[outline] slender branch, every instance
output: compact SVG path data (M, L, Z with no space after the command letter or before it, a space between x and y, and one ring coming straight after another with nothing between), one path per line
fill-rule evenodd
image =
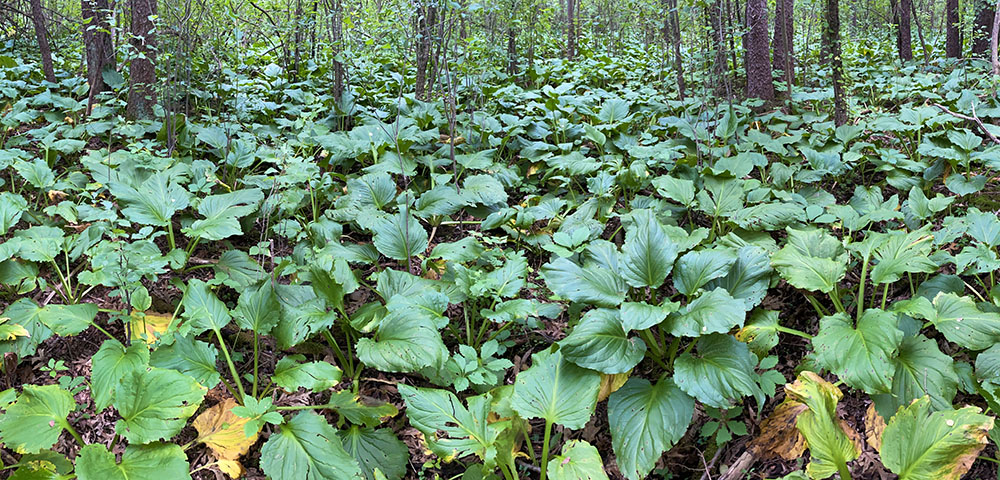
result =
M939 104L933 103L932 105L941 110L942 112L960 119L973 122L979 126L982 131L986 133L991 140L996 144L1000 145L1000 140L988 130L982 121L973 112L973 116L969 116L954 112Z

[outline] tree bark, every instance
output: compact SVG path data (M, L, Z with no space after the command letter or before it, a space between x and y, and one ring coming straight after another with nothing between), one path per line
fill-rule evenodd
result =
M575 8L575 2L580 0L566 0L567 10L567 34L566 55L567 59L572 60L574 59L576 53L575 22L574 16Z
M974 19L973 32L973 38L971 50L972 56L983 58L987 58L989 54L989 46L993 19L995 15L995 7L987 0L977 0L975 7L976 14Z
M783 79L787 82L791 83L794 79L793 53L794 49L793 43L794 7L794 0L776 0L776 7L774 33L773 48L773 64L774 68L779 68L784 71Z
M998 33L1000 33L1000 0L997 0L997 4L994 8L995 12L992 29L990 48L991 55L992 69L994 75L1000 75L1000 59L998 59Z
M153 107L156 103L156 93L154 87L156 80L155 68L157 44L154 29L154 24L151 18L157 14L157 0L130 0L131 7L132 43L134 50L138 56L131 60L129 75L130 88L127 102L126 115L129 119L151 118L153 114Z
M827 53L825 60L831 66L834 95L834 115L835 123L838 127L847 123L847 117L846 106L843 89L843 66L841 58L839 0L826 0L826 15L823 38Z
M31 15L40 55L45 79L50 82L55 83L56 79L53 65L51 52L46 31L45 20L42 9L41 0L30 0Z
M714 0L708 5L707 19L710 24L710 38L712 47L714 51L713 71L713 75L717 93L721 91L725 80L725 76L728 69L727 50L725 40L725 19L723 7L721 0Z
M333 65L333 79L332 92L337 104L341 104L345 88L345 71L343 63L338 58L343 50L343 31L342 27L343 21L343 13L342 0L330 0L332 9L331 22L332 52L334 56Z
M683 63L681 53L681 41L679 29L679 16L677 4L677 0L667 0L669 33L673 52L675 76L678 90L678 98L683 101L685 97L686 84L685 84Z
M417 19L418 38L417 47L415 94L417 98L422 100L426 98L426 90L427 86L429 60L431 51L431 27L435 20L435 8L425 0L418 4Z
M769 48L769 31L767 23L767 0L748 0L746 10L747 33L744 34L744 45L746 57L747 96L768 100L773 99L775 94L774 90Z
M959 58L961 55L961 39L959 33L960 24L959 11L959 0L946 0L946 55L950 58Z
M898 31L898 38L899 56L902 62L907 62L912 61L912 45L911 18L912 0L900 0L897 4L898 8L897 16L899 20Z
M83 21L83 37L85 46L88 84L90 85L86 114L89 115L94 104L97 95L110 89L104 81L102 73L107 68L113 69L115 64L115 53L112 46L112 41L107 17L109 9L108 0L82 0L81 7Z

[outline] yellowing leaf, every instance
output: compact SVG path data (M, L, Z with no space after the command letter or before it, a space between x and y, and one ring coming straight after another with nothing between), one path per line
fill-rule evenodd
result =
M877 451L881 449L883 432L886 427L886 421L877 411L873 402L867 409L865 417L865 435L867 444Z
M237 460L258 440L257 433L250 437L245 436L244 427L250 419L235 416L231 411L236 405L236 401L231 397L226 400L206 410L195 419L193 425L198 432L197 442L205 443L219 461L219 466L222 471L234 478L242 476L242 467Z
M839 388L812 372L803 371L794 383L785 386L787 401L801 403L807 407L796 418L796 427L806 439L811 458L806 470L810 477L820 479L828 477L847 468L846 464L859 456L862 450L860 436L845 422L836 415L836 406L843 394Z
M7 317L0 317L0 341L5 341L16 340L17 337L30 337L30 332L23 327L22 325L13 323L6 323L11 319Z
M625 384L629 377L630 372L624 372L626 373L612 374L601 374L601 380L598 398L598 403L606 399L613 393L619 389Z
M133 313L128 325L131 337L145 339L147 344L152 344L156 342L160 335L166 332L173 318L171 314L163 314L150 311L143 313L137 312Z
M806 440L796 427L798 416L808 408L805 404L791 400L786 400L775 409L761 424L761 433L751 444L756 454L766 458L780 457L786 460L793 460L802 456L806 447Z

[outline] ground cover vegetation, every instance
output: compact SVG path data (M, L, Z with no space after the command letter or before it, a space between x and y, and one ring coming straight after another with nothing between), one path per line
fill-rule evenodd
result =
M0 475L13 479L403 479L881 478L926 479L996 478L1000 379L1000 238L997 9L984 1L778 0L501 0L494 2L419 0L175 0L9 0L0 7Z

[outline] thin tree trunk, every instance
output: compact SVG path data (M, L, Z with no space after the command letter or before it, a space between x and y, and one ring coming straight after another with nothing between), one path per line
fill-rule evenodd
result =
M575 10L575 2L580 0L566 0L567 10L567 35L566 54L566 58L570 60L574 59L576 52L576 39L574 34L575 28L574 12Z
M776 6L773 51L773 63L774 67L782 69L784 73L783 78L786 82L791 83L794 78L794 69L792 61L793 46L794 0L776 0Z
M681 52L679 25L679 16L677 4L677 0L667 0L670 30L671 42L673 50L674 63L674 67L679 99L683 101L685 97L686 84L685 84L683 64Z
M343 13L342 0L331 0L332 6L331 27L333 62L333 94L335 101L338 105L342 103L343 95L345 91L345 71L343 63L338 59L343 50Z
M744 36L744 47L746 54L747 96L768 100L775 98L769 48L769 30L767 24L767 0L748 0L746 10L747 32Z
M835 123L838 127L847 123L847 117L846 106L843 89L843 66L841 58L840 31L839 0L826 0L826 16L824 28L824 42L827 52L825 59L831 67L834 93L834 115Z
M508 41L507 50L508 62L507 71L509 75L516 75L518 71L518 62L516 42L516 35L513 29L510 25L508 28Z
M710 24L710 41L711 46L714 51L713 72L712 78L715 85L715 89L717 94L723 93L726 80L726 72L728 68L727 50L725 40L725 22L722 0L714 0L708 5L707 19Z
M153 107L156 103L156 93L154 87L156 80L155 68L157 43L154 31L154 25L151 19L157 12L157 0L130 0L131 6L132 37L131 42L134 50L141 55L131 60L129 75L130 87L127 103L126 116L131 119L150 118L153 114Z
M47 81L54 83L56 82L50 47L48 41L46 30L45 21L40 0L30 0L31 15L42 64L44 75Z
M431 25L434 21L434 7L429 4L428 0L423 0L418 4L417 17L417 28L418 32L416 70L415 95L418 99L425 100L428 74L428 66L431 49Z
M959 0L946 0L946 55L950 58L957 58L961 56L961 41L959 33L960 24L959 13Z
M1000 75L1000 59L998 59L998 33L1000 33L1000 0L997 0L997 4L994 8L995 12L992 30L990 48L991 54L992 70L994 75Z
M89 87L88 102L85 114L89 115L93 107L97 95L111 89L104 82L102 74L106 67L113 69L115 62L110 29L107 18L109 8L107 0L82 0L81 7L83 22L83 36L86 54L87 76Z
M910 4L912 16L913 20L916 25L918 36L920 43L925 65L929 65L930 62L929 51L923 35L923 30L915 6L911 0Z
M907 62L912 61L912 45L911 20L912 0L901 0L897 3L898 9L898 13L899 23L898 28L899 56L902 62Z

